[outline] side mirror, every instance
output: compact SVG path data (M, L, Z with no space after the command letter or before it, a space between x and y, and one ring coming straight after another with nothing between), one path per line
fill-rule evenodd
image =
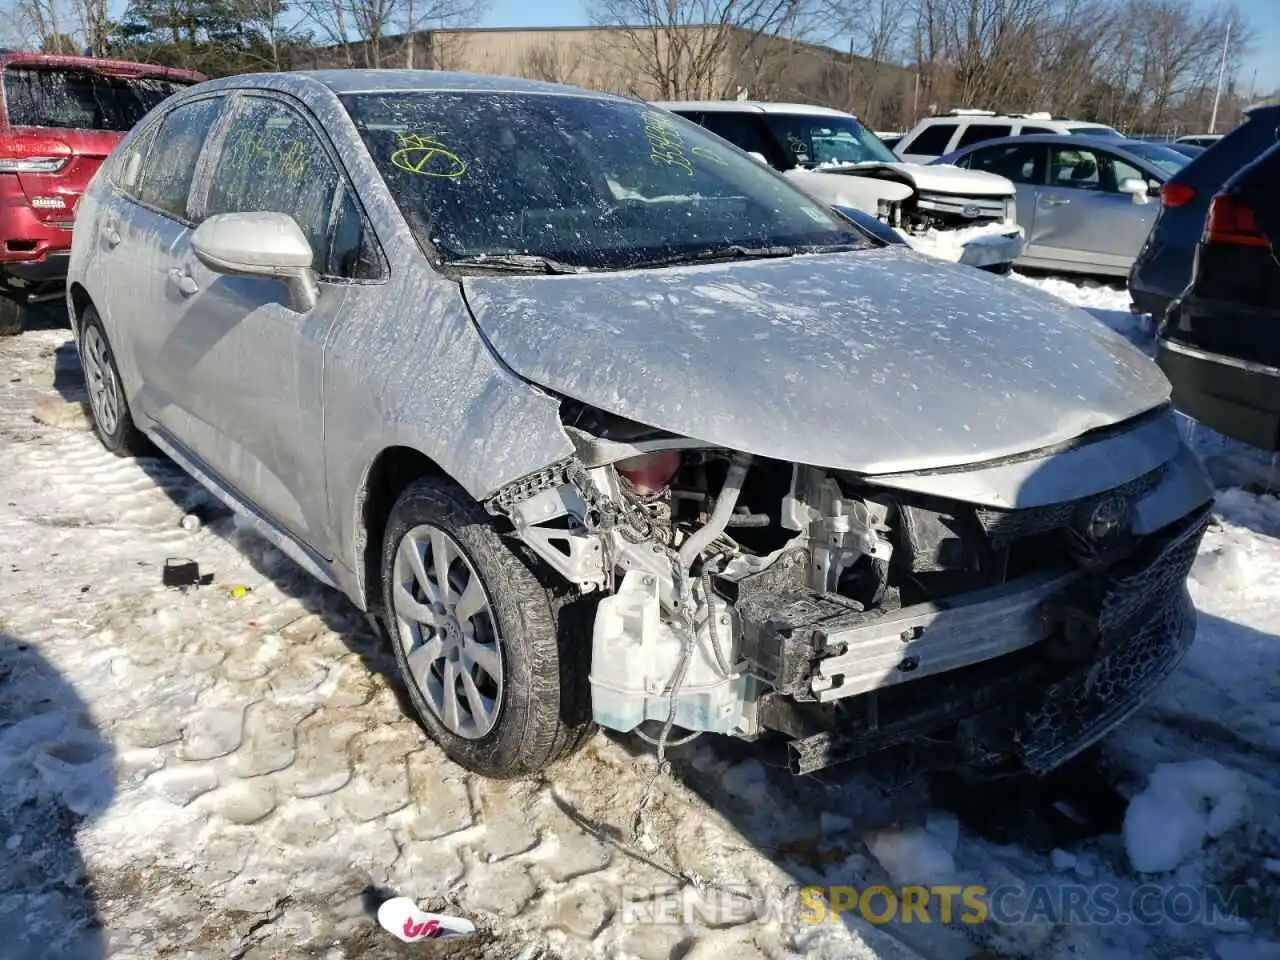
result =
M1119 192L1131 195L1134 204L1144 204L1148 202L1149 194L1147 183L1143 180L1135 178L1128 178L1118 183L1118 188Z
M766 166L770 166L768 159L760 153L755 151L750 151L748 155Z
M293 309L305 313L315 307L319 291L312 266L314 255L308 240L294 219L286 214L271 212L216 214L199 224L191 238L194 255L210 270L227 275L277 278L286 281L290 289Z

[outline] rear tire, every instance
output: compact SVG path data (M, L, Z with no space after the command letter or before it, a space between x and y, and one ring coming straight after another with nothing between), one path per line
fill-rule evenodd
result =
M13 336L22 332L25 322L25 305L5 296L0 296L0 336Z
M580 748L594 731L587 679L591 646L576 604L566 604L536 575L534 565L505 542L482 507L447 480L425 477L406 488L391 511L384 539L381 568L384 618L403 682L423 726L450 759L475 774L502 779L532 775ZM448 586L442 592L440 569Z
M150 447L146 438L134 425L122 382L104 329L95 308L89 305L81 316L78 349L90 401L90 410L96 433L105 447L119 457L136 456L149 452Z

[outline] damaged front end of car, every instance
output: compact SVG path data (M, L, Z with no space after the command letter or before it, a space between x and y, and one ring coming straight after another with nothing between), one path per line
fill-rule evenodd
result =
M812 195L827 202L854 207L872 215L899 233L911 247L936 258L999 272L1008 269L1022 255L1026 237L1016 221L1014 185L1005 178L974 171L907 164L857 163L788 170L787 176Z
M594 719L606 728L629 733L647 722L750 739L772 730L788 738L790 768L800 775L900 744L926 740L956 762L978 769L1048 772L1098 740L1140 706L1177 665L1194 637L1195 615L1185 581L1206 527L1212 492L1195 457L1180 443L1168 407L1083 437L1068 447L962 468L878 477L771 459L651 429L574 401L565 401L561 412L576 455L501 489L486 503L545 564L584 593L598 595L591 644L590 682ZM1109 460L1115 465L1107 486L1076 497L1073 471Z

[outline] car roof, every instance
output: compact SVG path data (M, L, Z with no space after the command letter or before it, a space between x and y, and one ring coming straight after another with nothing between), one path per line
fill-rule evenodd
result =
M554 94L596 99L625 100L619 97L568 85L486 74L414 69L338 69L246 74L223 78L209 83L208 88L288 87L300 85L321 86L338 95L378 92L445 91L449 92Z
M1037 134L1019 135L988 139L960 148L950 153L966 153L978 148L992 145L1053 144L1080 146L1088 146L1103 149L1117 149L1122 151L1137 146L1168 146L1161 143L1153 143L1120 137L1108 136L1099 136L1053 133L1055 134Z
M850 118L853 114L831 108L807 104L780 102L754 101L655 101L653 105L672 111L693 110L708 112L735 112L765 114L769 113L796 114L812 116L837 117Z
M141 76L160 78L182 79L198 83L207 79L204 74L194 71L119 59L47 54L26 52L2 52L0 56L0 68L11 65L25 65L52 68L62 67L96 71L100 73L124 76Z
M959 115L942 115L925 118L920 124L945 123L983 123L1002 124L1016 122L1037 125L1052 125L1064 128L1099 127L1111 129L1108 124L1096 122L1025 116L1026 115L957 114Z

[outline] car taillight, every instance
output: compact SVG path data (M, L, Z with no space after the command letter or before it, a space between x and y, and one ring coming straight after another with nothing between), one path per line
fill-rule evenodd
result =
M1246 246L1269 248L1270 242L1258 225L1253 210L1247 205L1231 195L1217 195L1211 201L1203 238L1205 244Z
M1196 188L1184 184L1173 182L1165 182L1161 188L1161 200L1163 205L1167 207L1180 207L1190 203L1196 198Z
M56 173L66 166L72 155L71 146L59 140L45 137L9 136L0 139L0 173Z
M679 450L667 450L635 457L620 461L616 465L618 472L627 479L637 494L646 495L660 492L666 488L680 467L682 456Z

